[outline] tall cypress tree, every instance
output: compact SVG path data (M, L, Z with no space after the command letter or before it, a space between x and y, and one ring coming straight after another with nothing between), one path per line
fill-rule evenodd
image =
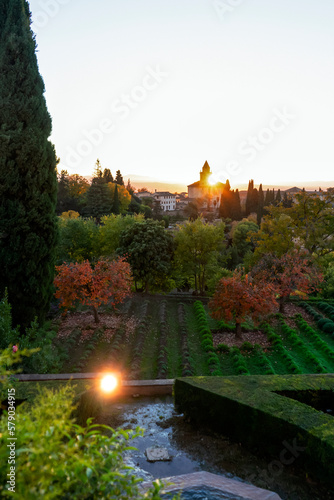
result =
M250 180L248 186L246 202L246 216L248 216L251 212L253 204L253 199L254 181L252 180Z
M57 226L55 212L57 194L56 157L54 147L48 139L51 133L51 118L47 110L44 94L44 82L39 72L36 54L36 42L30 27L31 19L28 2L24 0L0 0L0 100L1 104L0 127L0 294L7 287L12 308L14 324L20 324L22 328L30 324L36 315L42 322L51 301L54 272L55 248L57 240Z
M237 188L235 192L234 189L232 193L231 208L231 213L230 217L233 221L237 221L241 220L242 217L241 212L241 208L240 197L238 189Z
M114 197L112 209L112 212L117 215L120 214L120 204L118 192L118 184L115 184Z
M258 201L257 218L257 222L260 227L261 222L264 212L264 196L262 184L260 184L258 194Z

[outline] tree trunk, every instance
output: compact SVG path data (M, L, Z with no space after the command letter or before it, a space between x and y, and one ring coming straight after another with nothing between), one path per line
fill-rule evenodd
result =
M241 323L237 322L236 323L236 338L241 339L242 335Z
M92 311L94 316L94 320L97 325L100 321L97 310L98 309L94 306L92 306Z
M283 297L279 297L279 313L282 313L283 315L284 311L285 299L287 298Z

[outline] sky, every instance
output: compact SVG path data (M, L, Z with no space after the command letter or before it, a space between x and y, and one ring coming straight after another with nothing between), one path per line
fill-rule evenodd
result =
M47 105L53 121L52 141L60 161L59 169L85 176L91 176L97 159L114 173L119 169L125 177L155 179L185 186L199 180L199 173L205 161L209 163L215 180L223 182L228 178L233 188L247 184L249 179L254 179L255 184L298 186L314 181L318 185L334 185L334 63L334 0L44 0L30 0L30 6L38 48L39 69L45 83Z

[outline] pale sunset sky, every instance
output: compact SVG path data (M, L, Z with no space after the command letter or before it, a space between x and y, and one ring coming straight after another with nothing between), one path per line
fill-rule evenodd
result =
M47 105L53 121L52 142L61 161L59 169L86 176L91 175L97 158L114 173L119 169L125 177L144 176L185 186L199 179L199 171L207 159L216 179L222 181L229 177L232 188L247 184L251 178L257 183L292 186L315 181L316 186L334 184L334 0L31 0L30 5L37 42L40 72L45 80Z

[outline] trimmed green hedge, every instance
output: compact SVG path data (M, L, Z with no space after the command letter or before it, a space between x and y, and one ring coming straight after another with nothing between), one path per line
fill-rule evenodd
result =
M334 466L334 418L300 402L278 394L283 391L334 391L334 374L311 375L307 375L210 377L200 377L176 379L174 389L176 408L198 423L203 423L251 449L275 458L280 457L284 448L283 442L298 447L298 465L333 488Z

